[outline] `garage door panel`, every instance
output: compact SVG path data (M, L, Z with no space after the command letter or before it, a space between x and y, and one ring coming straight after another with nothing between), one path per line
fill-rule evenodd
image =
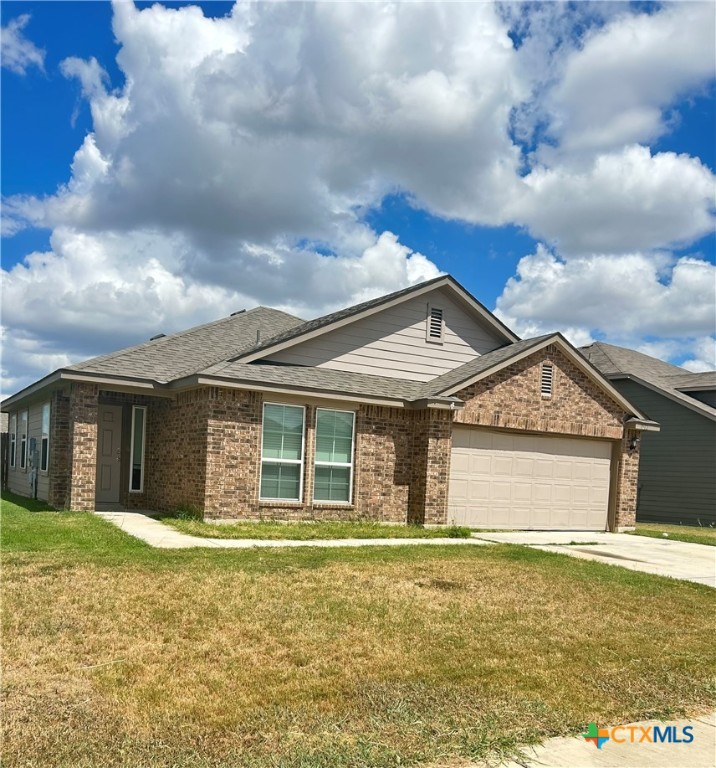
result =
M459 524L500 528L584 529L605 530L609 495L611 442L600 440L502 433L478 428L456 427L454 432L449 494L449 519Z

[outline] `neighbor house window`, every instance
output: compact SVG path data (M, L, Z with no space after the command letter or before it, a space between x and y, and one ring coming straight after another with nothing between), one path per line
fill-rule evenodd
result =
M50 403L45 403L42 407L41 441L40 471L47 472L49 465L49 442L50 420Z
M27 464L27 443L28 421L28 412L26 410L19 413L19 424L18 428L19 434L18 438L19 442L20 461L19 465L21 469L25 469Z
M146 426L146 407L142 406L133 406L132 413L131 445L130 468L130 483L129 490L132 492L143 492L144 465L145 444Z
M550 364L545 364L542 366L541 381L541 394L545 397L551 397L553 389L553 366Z
M10 468L15 468L16 462L17 418L17 414L11 414L9 421L9 438L10 442L9 447L9 464Z
M302 496L305 409L301 406L282 405L266 403L263 410L260 498L264 500L277 500L300 501Z
M436 307L428 305L428 315L426 325L426 340L433 342L443 342L444 320L442 308Z
M317 409L316 416L316 436L314 486L314 501L350 503L352 487L354 430L355 413L348 411Z

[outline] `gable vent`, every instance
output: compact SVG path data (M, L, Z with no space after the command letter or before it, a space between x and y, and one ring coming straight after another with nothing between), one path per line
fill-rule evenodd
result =
M541 377L541 394L546 397L550 397L552 395L553 387L553 364L545 364L542 366Z
M428 306L428 312L426 334L426 338L428 341L439 342L443 341L444 320L443 315L443 309L438 307Z

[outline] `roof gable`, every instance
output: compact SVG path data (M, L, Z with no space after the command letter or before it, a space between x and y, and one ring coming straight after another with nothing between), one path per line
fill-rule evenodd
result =
M685 369L665 362L633 350L600 342L596 342L579 350L607 377L614 380L621 379L632 379L685 407L711 419L716 421L716 409L684 393L688 391L697 391L708 386L705 382L713 384L716 374L712 372L704 374L691 373Z
M476 322L483 324L507 344L517 341L518 337L450 276L442 276L405 289L325 315L292 328L233 358L246 362L269 359L276 353L318 337L433 291L438 288L445 289L472 314Z

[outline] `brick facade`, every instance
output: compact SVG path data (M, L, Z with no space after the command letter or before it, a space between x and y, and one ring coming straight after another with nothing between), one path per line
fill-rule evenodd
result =
M127 507L172 511L185 506L203 511L207 517L246 519L363 519L389 522L446 523L452 424L605 439L615 446L613 514L616 527L634 525L639 453L628 449L633 434L623 428L624 411L555 346L550 346L456 393L466 406L461 410L388 408L384 406L339 404L322 406L356 410L353 497L351 505L313 502L313 463L317 401L305 400L306 421L303 496L300 502L259 501L263 393L208 386L177 394L174 399L100 391L96 385L76 383L55 393L52 400L50 501L54 506L78 509L94 509L98 406L104 403L124 406L122 461L127 465L120 502ZM129 437L132 404L147 406L144 493L128 493ZM553 392L549 399L540 394L541 369L545 361L554 365ZM301 403L295 396L286 402Z

